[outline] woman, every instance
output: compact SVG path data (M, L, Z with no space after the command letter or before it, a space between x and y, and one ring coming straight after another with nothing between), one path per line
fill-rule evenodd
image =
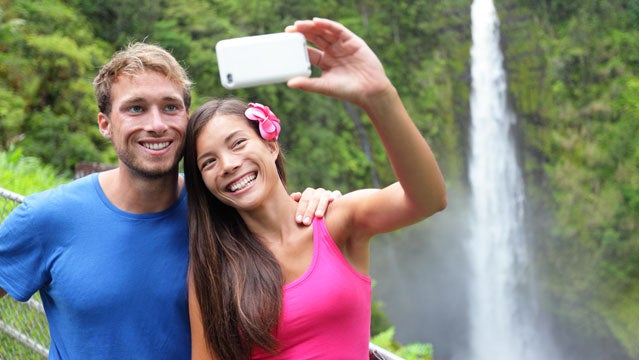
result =
M409 117L395 89L388 79L380 62L364 41L340 24L329 20L317 19L298 21L286 30L302 32L318 48L309 48L310 61L323 71L320 78L297 78L289 80L288 86L337 98L358 105L368 114L380 137L399 181L383 189L358 190L334 200L325 218L314 218L312 228L301 226L292 220L296 205L287 194L283 159L277 140L280 130L286 127L268 107L260 104L246 104L236 100L214 100L205 104L192 115L187 132L185 155L186 184L189 195L189 230L191 238L189 300L194 359L255 359L273 357L284 359L366 359L368 352L371 292L369 273L369 243L372 236L412 224L446 208L445 184L431 150Z

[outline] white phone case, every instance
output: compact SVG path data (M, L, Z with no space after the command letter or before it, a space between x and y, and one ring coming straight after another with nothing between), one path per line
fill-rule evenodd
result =
M252 36L221 40L215 46L221 83L226 89L236 89L283 82L297 76L311 76L311 65L309 61L305 37L300 33L284 33L278 33Z

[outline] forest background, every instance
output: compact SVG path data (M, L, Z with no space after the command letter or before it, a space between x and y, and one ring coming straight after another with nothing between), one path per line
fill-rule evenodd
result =
M291 190L310 185L345 191L356 188L386 185L394 180L382 147L364 113L348 104L275 85L229 92L220 85L214 49L215 42L225 38L281 31L295 20L317 16L339 20L366 40L379 56L421 131L433 147L452 194L468 192L470 57L470 1L311 0L287 1L263 0L176 0L170 1L134 0L0 0L0 147L7 168L27 157L54 169L57 183L71 180L75 164L82 162L117 163L110 145L99 133L96 125L97 111L90 81L115 50L134 40L157 43L168 49L183 63L195 83L193 110L209 97L234 96L264 102L276 110L287 126L280 139L287 152ZM545 306L554 316L556 329L569 329L577 337L611 343L630 359L639 358L639 146L639 0L497 0L510 99L519 123L516 133L528 197L527 214L542 232L533 245L534 263ZM8 190L22 192L20 183Z

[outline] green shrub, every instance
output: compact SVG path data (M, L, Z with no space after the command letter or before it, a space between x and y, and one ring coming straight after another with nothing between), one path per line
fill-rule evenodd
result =
M403 345L394 340L395 331L395 327L390 327L372 338L371 342L407 360L433 360L433 348L432 344L422 343L414 343Z
M52 166L44 164L37 158L24 156L20 148L15 148L4 152L0 152L0 187L25 196L37 192L45 190L70 181L70 179L58 175Z

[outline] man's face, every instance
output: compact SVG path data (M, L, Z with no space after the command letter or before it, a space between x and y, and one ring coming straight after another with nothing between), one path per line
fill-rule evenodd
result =
M181 88L163 75L153 71L148 70L135 76L121 75L115 81L111 89L112 108L110 116L101 113L97 116L101 133L112 142L120 162L121 170L128 170L136 175L148 178L156 178L175 173L182 154L185 133L189 115L184 103Z

